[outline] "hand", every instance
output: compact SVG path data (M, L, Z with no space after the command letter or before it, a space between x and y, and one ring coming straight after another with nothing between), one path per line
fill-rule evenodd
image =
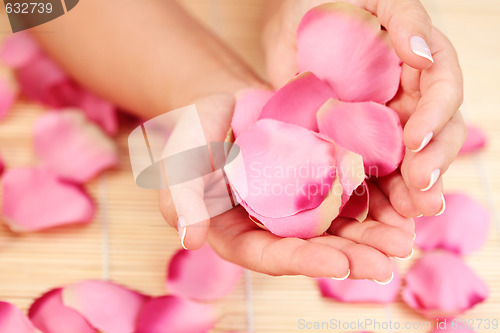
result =
M306 240L295 238L282 238L260 228L250 220L246 211L239 206L213 218L179 228L184 248L196 249L202 246L207 238L213 248L225 259L255 271L273 275L305 275L313 277L345 277L350 270L350 278L368 278L386 282L391 276L393 269L392 263L387 256L407 257L411 252L414 232L413 220L400 216L392 207L385 195L373 184L369 184L371 200L370 217L362 223L349 219L337 219L325 235ZM210 96L197 101L196 104L208 141L223 141L229 128L234 103L234 99L228 94ZM170 190L162 190L160 196L160 209L167 222L174 227L178 227L178 216L188 216L191 212L205 209L205 202L218 197L205 190L207 186L202 182L195 182L187 189L184 201L174 206Z
M466 129L461 115L458 109L462 102L463 90L462 76L456 53L449 40L440 32L432 27L431 20L419 0L350 0L350 2L372 12L387 29L396 52L403 62L401 86L397 95L389 104L399 115L404 126L404 142L407 150L400 170L379 181L380 187L389 198L395 209L403 216L434 215L444 209L441 177L455 158L466 137ZM275 7L265 30L264 39L268 73L271 81L275 87L280 87L296 74L296 30L304 14L313 7L332 1L324 0L274 0ZM414 35L423 38L432 55L426 53L424 44L420 43L412 49L411 39ZM430 187L431 177L434 182Z

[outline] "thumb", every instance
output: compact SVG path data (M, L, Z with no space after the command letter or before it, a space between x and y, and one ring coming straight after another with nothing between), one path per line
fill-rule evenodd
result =
M429 69L434 61L432 55L432 45L430 45L432 26L431 19L422 4L417 0L377 0L375 1L365 0L367 9L376 14L381 24L387 29L392 43L398 56L403 62L412 67L419 69ZM372 2L372 8L367 4Z
M184 249L195 250L203 246L206 240L210 223L209 215L203 197L203 184L192 183L186 184L176 185L160 191L160 210L167 223L178 230L181 244Z

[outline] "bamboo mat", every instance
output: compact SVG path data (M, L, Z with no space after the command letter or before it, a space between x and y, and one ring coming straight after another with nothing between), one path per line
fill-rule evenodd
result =
M0 298L26 309L34 298L51 288L89 278L109 278L147 293L158 295L165 293L165 268L170 257L179 247L178 234L164 223L158 210L158 201L156 192L136 187L130 170L127 147L128 128L122 130L117 139L121 155L120 169L109 171L89 184L87 189L98 204L99 210L94 221L86 226L64 227L45 232L22 235L12 233L0 223ZM497 109L500 104L500 2L496 0L430 0L424 2L437 26L446 32L458 50L465 75L466 97L463 109L469 122L485 129L489 137L489 146L481 155L459 158L445 175L445 189L465 191L490 209L493 219L488 241L482 250L466 258L467 263L488 283L491 294L488 300L465 314L463 318L500 318L500 222L497 208L500 203L500 114ZM384 306L342 304L321 298L314 280L303 277L273 277L247 272L240 284L230 295L216 303L222 317L213 332L237 331L246 332L304 332L298 326L298 320L325 322L331 319L354 320L366 318L381 321L426 321L410 309L399 299L395 304ZM264 74L264 61L260 45L259 33L265 0L184 0L185 6L225 40L260 73ZM33 104L18 103L7 119L0 123L0 152L9 167L31 165L35 163L31 139L32 125L43 109ZM403 273L419 255L418 251L411 261L397 263ZM6 23L2 22L0 33L1 40L8 34ZM0 68L0 75L10 75L6 70ZM425 329L416 329L411 332L425 332ZM381 329L376 332L391 332Z

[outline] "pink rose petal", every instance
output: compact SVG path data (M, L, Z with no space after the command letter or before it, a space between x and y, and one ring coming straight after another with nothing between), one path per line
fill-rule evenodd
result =
M341 101L352 102L358 102L371 101L381 103L385 103L393 98L398 89L401 75L401 62L392 48L386 31L382 31L377 18L368 12L346 2L337 2L323 5L312 9L304 16L298 29L297 38L297 60L299 72L310 71L328 83Z
M489 293L486 285L457 255L443 251L426 253L410 269L405 277L406 285L402 292L403 300L412 308L430 318L448 318L453 317L471 308L477 304L482 302L487 298Z
M458 254L469 254L480 249L484 244L488 235L490 216L487 210L478 202L472 198L464 194L456 193L445 194L446 208L442 215L426 217L415 218L415 231L417 235L415 243L418 247L424 250L430 250L439 248L454 252Z
M35 40L30 35L27 31L14 33L4 40L0 53L1 60L8 66L12 68L19 68L27 65L41 54L41 50Z
M5 165L2 159L1 160L1 155L0 158L0 175L1 177L5 169Z
M97 96L92 93L83 90L82 94L82 98L79 105L86 115L88 119L99 125L106 133L112 135L116 134L118 127L118 119L116 107L114 104Z
M463 154L475 152L480 150L486 146L487 140L486 134L479 128L475 126L468 125L467 128L468 134L465 142L459 152L459 154Z
M35 125L34 135L35 151L43 165L63 178L78 183L83 183L91 179L104 170L118 164L118 156L116 147L113 141L106 136L97 126L87 121L82 113L77 110L68 110L61 112L50 112L43 115L38 119Z
M368 214L369 204L369 191L366 182L363 182L352 194L349 199L346 203L342 208L339 215L345 217L353 218L361 222L365 220Z
M343 189L342 200L342 206L348 201L353 191L357 189L363 182L365 177L363 162L361 155L352 152L346 149L339 145L337 145L336 157L337 161L337 165L336 165L340 178L341 184Z
M298 126L269 119L258 120L255 125L240 135L235 142L240 148L242 158L241 169L245 170L246 174L240 170L226 170L227 176L243 207L254 217L258 219L273 233L286 237L291 236L307 238L323 233L338 214L341 203L342 188L339 182L334 182L336 175L336 145L322 136ZM299 214L310 210L313 215L307 218ZM322 205L325 200L329 203ZM313 211L316 207L320 210Z
M95 280L88 280L67 286L63 289L62 294L63 304L75 310L79 313L94 327L100 331L108 333L134 333L137 321L140 313L144 305L150 298L137 292L128 289L124 287L110 282Z
M97 330L90 326L90 325L79 313L72 309L65 306L62 302L62 288L57 288L46 293L36 300L30 307L28 315L34 325L44 333L97 333Z
M40 168L17 168L8 170L3 177L3 215L4 219L12 230L20 232L29 231L36 231L62 225L77 223L89 223L94 215L95 207L88 195L79 187L60 180L50 171Z
M379 177L387 175L397 169L404 155L403 134L399 118L395 111L383 105L371 102L355 103L346 103L331 99L322 106L317 115L319 131L331 138L339 145L362 156L366 174Z
M0 80L0 121L5 118L5 117L15 101L16 97L16 95L12 89L5 80Z
M21 91L29 98L35 100L52 107L63 107L68 106L63 103L62 104L60 95L55 87L62 85L69 81L69 79L59 66L54 63L51 59L45 56L38 56L27 65L20 68L16 72Z
M177 295L195 300L213 300L221 298L233 290L236 285L240 280L243 272L242 268L219 257L210 246L206 245L196 251L188 251L181 249L173 256L168 267L167 282L167 289Z
M275 93L264 106L259 119L273 119L303 127L313 131L317 131L318 127L316 119L316 113L323 103L328 99L335 96L330 87L310 72L306 72L297 76Z
M318 279L318 285L322 295L325 297L332 298L340 302L357 303L376 303L385 304L394 302L398 296L401 285L401 279L396 269L395 268L393 281L386 285L380 285L372 281L364 279L363 280L349 279L339 281L328 278L322 278Z
M21 310L12 304L0 301L0 333L39 333L30 321Z
M195 302L172 295L155 298L146 303L139 317L137 327L136 333L207 333L215 324L215 312L211 305Z
M235 106L234 113L231 124L235 137L237 137L243 132L254 124L258 119L261 113L263 107L273 95L273 92L267 90L257 89L250 89L241 92L240 96L238 96Z

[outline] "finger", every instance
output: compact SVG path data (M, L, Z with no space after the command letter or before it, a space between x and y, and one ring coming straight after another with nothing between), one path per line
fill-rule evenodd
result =
M240 206L239 207L213 218L209 235L209 241L213 248L225 259L257 272L272 275L304 275L312 277L334 277L338 278L345 277L349 271L349 261L341 251L326 245L313 243L297 238L281 238L257 227L249 220L248 215Z
M309 242L326 245L342 251L349 261L349 265L350 273L349 278L356 279L374 279L378 281L386 281L391 277L393 269L393 264L387 256L379 251L367 245L359 244L347 239L341 237L329 235L309 239Z
M457 112L463 100L463 81L457 55L453 47L447 38L435 28L433 35L433 45L435 48L435 64L428 70L423 71L421 75L421 92L422 96L417 105L416 109L405 124L404 131L404 144L410 149L418 152L424 148L430 141L432 137L436 137L444 127Z
M376 15L381 23L388 31L391 41L398 56L403 62L415 68L422 69L426 69L432 66L433 58L430 47L431 43L432 23L430 17L421 3L417 0L362 0L361 2L363 7Z
M412 218L405 217L399 214L391 204L389 200L379 187L370 181L367 183L369 187L370 198L369 203L369 215L375 220L400 229L408 233L413 237L414 233L414 222Z
M411 199L410 192L399 170L398 170L387 176L383 177L377 179L377 183L384 194L388 197L391 204L400 215L407 217L415 217L421 214L419 210L416 208Z
M209 229L210 220L202 197L199 192L193 190L188 188L183 190L183 192L176 191L176 198L175 202L169 189L160 191L160 210L167 223L178 230L181 246L186 249L193 250L199 249L205 243Z
M437 179L432 187L426 191L422 191L411 186L408 175L409 174L408 169L411 164L413 159L418 154L407 151L402 163L401 168L402 177L407 185L410 197L415 208L425 216L432 216L441 214L445 208L445 203L443 193L443 186L441 176Z
M457 156L459 151L465 140L467 131L462 115L459 111L439 134L424 150L414 156L409 164L407 171L408 171L409 186L416 189L423 191L430 189L441 175L445 173L448 168Z
M337 218L332 224L328 231L330 234L349 239L357 243L370 246L384 253L389 256L393 256L401 258L407 257L411 253L413 244L413 235L394 227L369 219L361 223L353 219L347 218Z

